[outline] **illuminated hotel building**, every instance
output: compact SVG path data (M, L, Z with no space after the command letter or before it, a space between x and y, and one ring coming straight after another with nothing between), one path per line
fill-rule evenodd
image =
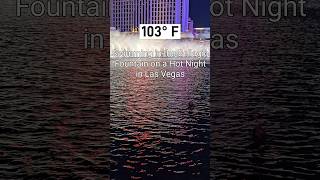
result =
M128 32L137 31L140 24L181 24L181 28L182 32L188 32L189 7L189 0L111 0L111 4L110 8L111 14L111 25L116 29L123 32Z

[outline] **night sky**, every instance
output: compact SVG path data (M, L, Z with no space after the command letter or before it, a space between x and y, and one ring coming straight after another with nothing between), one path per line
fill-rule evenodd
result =
M210 27L210 0L190 0L190 16L194 21L194 27Z

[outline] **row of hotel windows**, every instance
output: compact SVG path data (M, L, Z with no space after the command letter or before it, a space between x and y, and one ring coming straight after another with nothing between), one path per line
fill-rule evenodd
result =
M129 9L131 10L122 11L122 12L118 10L119 11L114 10L113 13L114 14L126 13L131 12L136 12L135 9ZM176 12L174 11L156 11L154 10L150 12L152 12L162 14L168 14L168 15ZM143 9L140 9L140 12L146 12L141 10Z
M146 8L141 6L137 8L136 9L133 5L133 7L123 9L123 7L119 6L120 7L115 7L113 10L113 12L122 10L123 11L134 10L140 8L138 9ZM159 8L155 7L151 8L151 10L156 11L167 11L169 10L174 11L177 9L173 6L169 7L161 8L163 7Z
M177 1L175 0L169 0L163 1L163 0L159 2L159 0L154 0L150 2L153 4L170 3L174 3ZM113 0L113 4L129 4L129 3L131 4L136 2L138 1L131 1L133 0L129 1L125 1L125 2L122 0ZM146 1L142 2L144 1L139 1L139 3L147 3L151 3L147 0L147 2ZM183 1L180 2L183 3Z
M152 13L151 15L151 19L175 19L175 15L176 15L175 13L171 14L167 13L168 14L162 13ZM113 17L116 18L123 18L130 17L134 16L132 17L137 18L138 15L133 15L132 13L128 12L129 13L124 13L114 14ZM150 16L144 16L142 17L147 18L148 18L149 20Z
M138 20L132 17L127 17L125 18L114 18L112 19L114 23L119 24L127 24L131 22L132 23L137 21ZM167 23L179 23L174 21L176 20L174 18L170 18L168 19L153 19L149 20L150 23L160 23L158 24ZM145 19L141 17L139 20L141 23L149 23L144 21L148 21L148 20Z
M133 19L121 20L123 21L117 21L114 19L113 18L113 22L115 22L115 24L121 26L119 25L131 24L127 22L132 22L130 23L134 24L134 21L129 21ZM175 23L174 20L170 19L172 20L167 21L169 20L152 20L151 23L156 24L162 24L171 23ZM139 20L142 22L143 22L143 20Z
M172 17L175 17L175 12L173 13L158 13L152 12L152 16L155 17L170 17L168 18ZM112 16L114 17L124 17L132 15L132 13L130 12L127 12L123 13L117 13Z
M173 18L176 14L176 12L151 12L151 15L154 17L168 17L173 16ZM119 17L124 16L133 15L134 12L135 16L136 16L139 14L133 11L129 12L117 12L113 14L113 17Z
M137 6L137 5L149 7L150 4L143 3L145 4L139 3L141 4L136 3L132 2L134 3L125 3L121 4L119 3L115 3L111 6L115 7L128 8L133 6ZM169 6L170 7L175 7L176 5L176 3L174 2L161 2L163 3L155 2L157 3L152 3L151 5L154 9L154 7L159 8L159 7L161 8L165 8ZM182 1L181 4L181 8L183 4L183 3Z
M175 14L176 16L175 11L173 14L167 13L157 13L153 12L152 15L151 19L156 20L161 20L165 19L168 20L172 21L170 20L175 20ZM125 13L117 13L113 15L113 19L114 21L117 20L128 20L132 18L136 18L137 17L131 14L133 13L127 12ZM180 18L182 19L182 14L181 12ZM143 18L142 16L141 18Z
M161 7L174 6L177 4L175 3L169 2L165 2L163 3L152 3L151 6L154 7ZM130 3L127 3L123 4L113 4L113 7L119 6L124 7L130 8L129 7L138 5L139 4L137 3L132 3L128 4ZM139 5L142 6L142 5L147 6L149 6L149 4L144 4L140 3ZM182 3L181 4L182 6Z
M173 20L173 22L176 18L174 16L170 16L165 18L159 17L155 17L147 18L140 16L142 20L143 19L149 19L157 21L165 20L165 21L169 20ZM116 17L117 16L113 17L113 19L114 21L119 20L117 21L121 20L126 21L132 19L137 19L136 17L132 16L118 16Z

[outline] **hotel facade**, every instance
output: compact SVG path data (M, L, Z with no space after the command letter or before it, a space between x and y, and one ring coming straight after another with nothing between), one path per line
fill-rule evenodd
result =
M111 4L110 8L111 14L111 25L116 29L122 32L133 32L138 31L139 24L181 24L181 32L188 32L189 8L189 0L111 0Z

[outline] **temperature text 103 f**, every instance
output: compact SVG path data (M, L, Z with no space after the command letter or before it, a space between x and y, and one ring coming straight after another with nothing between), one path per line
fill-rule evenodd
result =
M181 25L179 24L140 24L139 29L140 39L181 39Z

